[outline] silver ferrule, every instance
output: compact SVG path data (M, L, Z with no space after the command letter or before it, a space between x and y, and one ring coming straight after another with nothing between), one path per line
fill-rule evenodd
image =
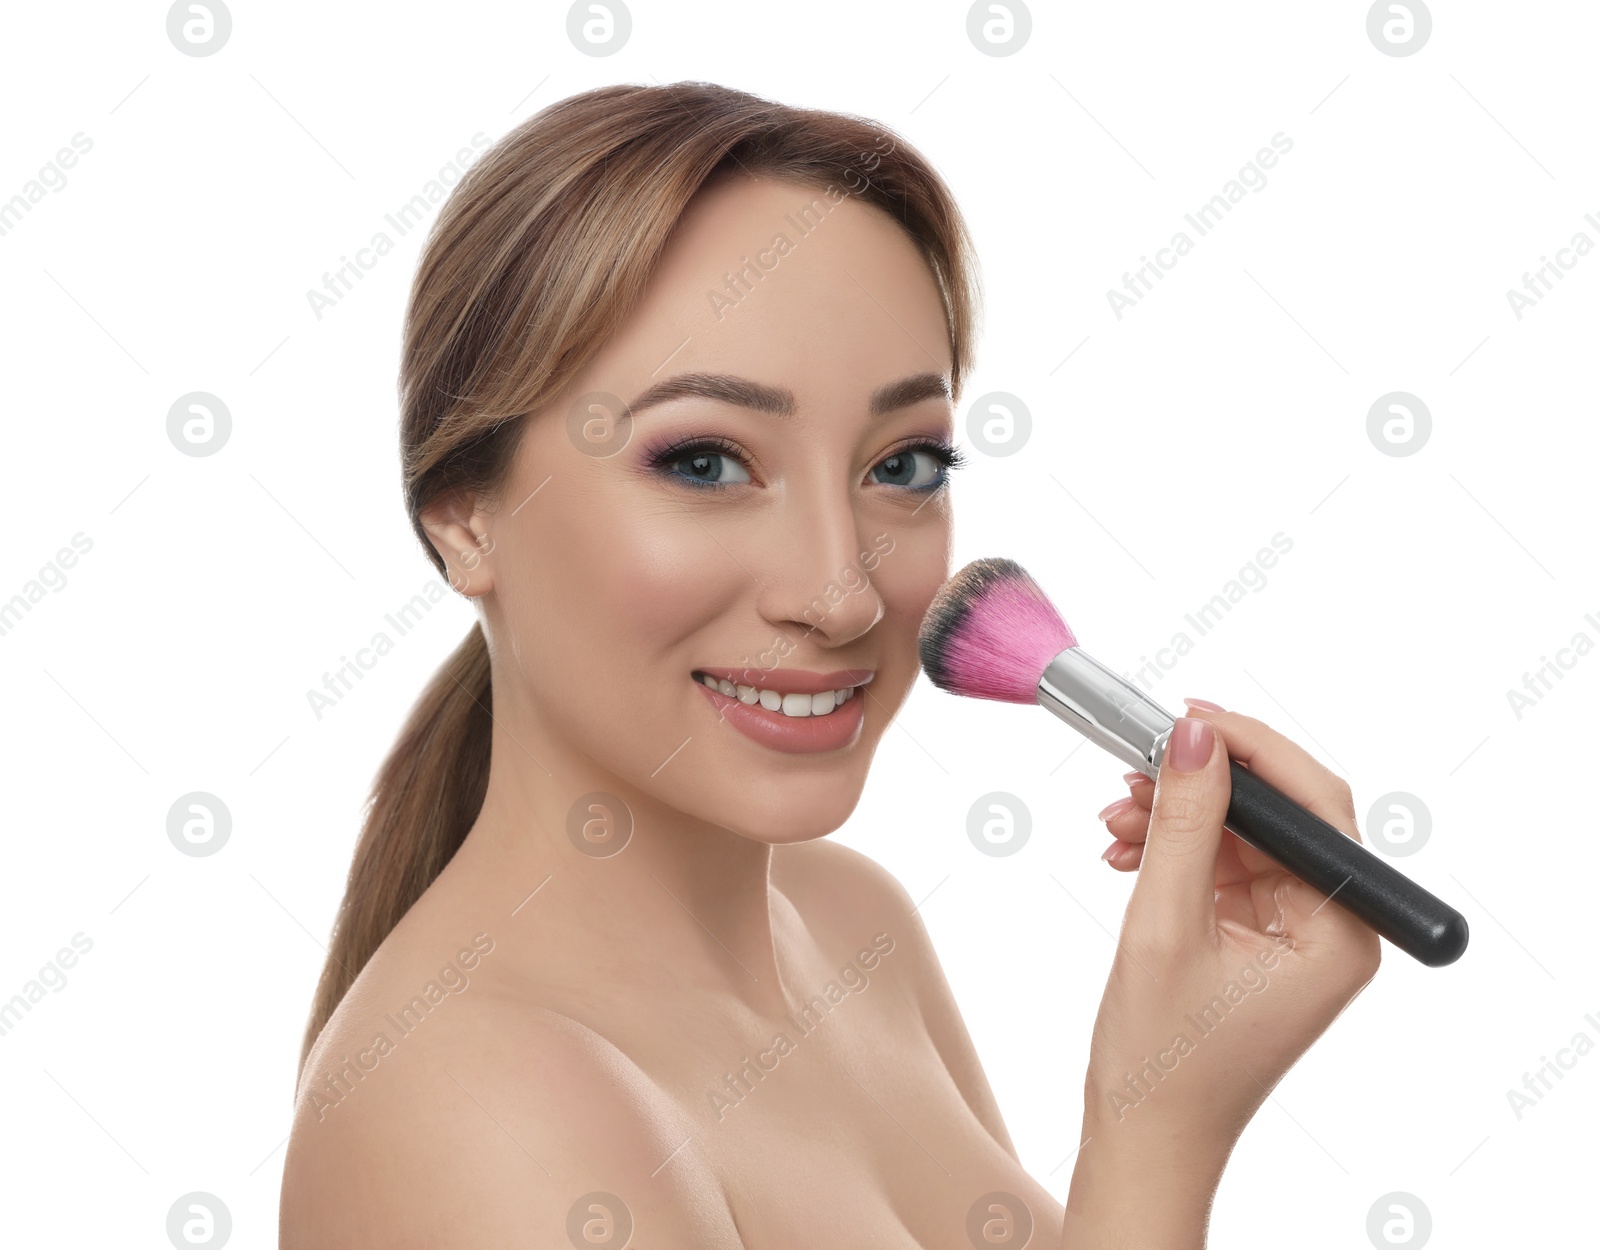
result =
M1055 656L1042 674L1036 694L1039 703L1097 745L1151 778L1155 778L1176 718L1119 675L1103 665L1078 647L1069 647Z

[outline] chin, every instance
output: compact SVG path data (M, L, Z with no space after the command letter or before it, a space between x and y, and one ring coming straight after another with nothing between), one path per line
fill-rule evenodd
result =
M854 808L859 795L857 790L848 805L830 801L828 812L794 813L775 810L770 814L742 812L735 819L716 822L733 833L753 841L775 846L796 844L818 840L829 835L844 825Z
M863 791L873 743L864 740L851 750L853 758L847 763L836 760L830 768L813 758L813 767L803 772L756 772L738 767L721 774L731 778L727 791L704 803L691 803L686 809L740 836L758 842L780 845L811 841L827 836L844 825L856 808ZM751 790L759 792L759 800L751 800Z

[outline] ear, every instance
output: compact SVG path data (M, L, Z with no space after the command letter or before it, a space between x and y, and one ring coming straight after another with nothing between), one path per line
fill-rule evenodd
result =
M494 588L491 557L495 545L490 526L492 514L479 508L477 499L469 494L445 492L426 505L421 512L422 526L444 564L452 588L466 597L477 598Z

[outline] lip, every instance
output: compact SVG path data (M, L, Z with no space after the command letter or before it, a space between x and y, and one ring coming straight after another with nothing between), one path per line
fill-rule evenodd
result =
M696 678L693 683L725 722L755 743L780 752L795 754L833 751L851 747L858 741L864 720L865 692L853 694L845 703L826 715L793 717L767 711L759 705L748 705L711 688ZM808 677L838 678L836 674L803 674ZM838 686L823 685L823 689L840 688L846 683L840 682ZM818 693L814 691L794 690L786 693ZM720 670L724 672L741 672L745 670Z
M734 683L774 691L780 694L796 693L815 694L826 690L865 685L873 680L876 669L848 669L824 673L788 668L761 669L717 667L698 667L691 673L701 673Z

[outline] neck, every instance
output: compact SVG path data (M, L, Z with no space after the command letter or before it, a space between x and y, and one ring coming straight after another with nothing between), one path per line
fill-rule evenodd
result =
M579 975L591 976L598 964L614 975L727 992L765 1014L780 1015L789 1008L776 951L774 912L786 905L770 884L772 846L697 819L629 785L542 727L536 716L501 713L506 704L497 697L490 772L484 804L469 835L447 871L465 876L489 920L509 937L505 947L532 981L548 980L565 951L572 952Z

